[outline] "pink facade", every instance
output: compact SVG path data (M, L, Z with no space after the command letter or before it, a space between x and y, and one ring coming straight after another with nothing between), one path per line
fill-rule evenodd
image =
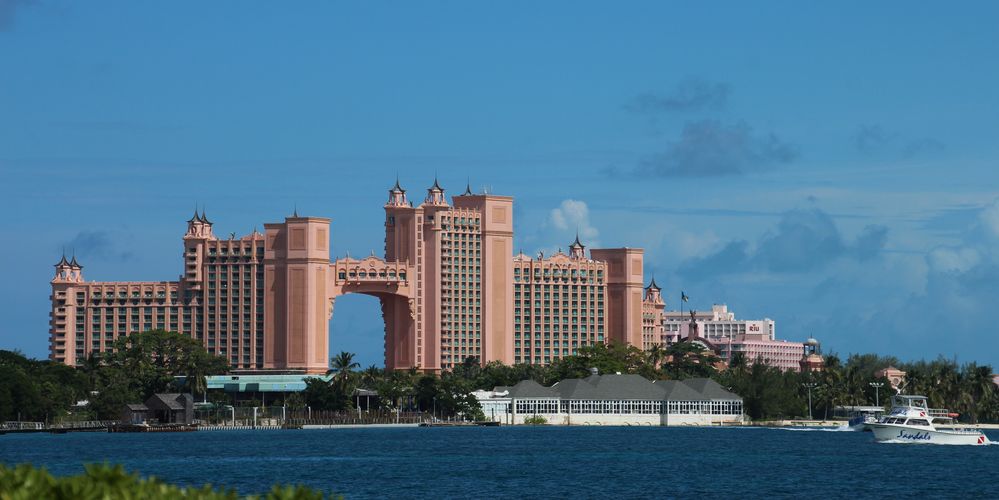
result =
M57 265L52 285L50 324L50 359L73 365L78 364L92 352L104 352L117 338L131 333L153 329L174 330L201 340L209 351L225 356L236 370L262 367L264 360L263 271L260 264L264 257L264 237L255 231L244 238L219 239L212 233L212 224L204 214L196 214L189 220L184 237L184 273L178 282L86 282L75 258L70 263L64 258Z
M533 258L521 253L514 258L514 362L543 364L574 353L577 348L607 341L607 308L606 263L586 258L583 247L577 239L571 247L569 256L560 251L548 258L543 255Z
M726 342L715 344L721 349L722 357L726 362L730 362L736 355L742 354L747 363L752 364L760 360L767 365L776 367L782 370L799 371L804 354L804 344L800 342L794 342L782 340L772 340L740 335Z
M710 311L693 311L693 318L697 337L704 340L716 349L720 358L729 364L735 356L741 354L749 365L758 361L785 370L800 371L805 350L805 343L775 339L775 324L773 320L739 320L725 306L715 304ZM642 318L643 324L642 346L645 351L654 345L669 346L691 337L692 329L690 311L683 313L676 311L666 311L660 288L653 280L645 289Z
M385 256L330 261L330 219L295 215L242 238L218 239L203 212L190 219L184 239L184 274L174 282L84 282L80 264L61 260L51 283L50 359L75 366L92 352L103 352L120 336L156 328L172 330L197 338L210 351L228 358L236 371L322 373L327 370L329 323L338 296L354 292L379 298L385 325L385 366L392 369L447 370L471 357L483 362L544 364L574 353L579 347L612 340L643 347L647 324L643 285L643 251L635 248L593 249L588 257L578 237L568 253L536 258L513 254L513 198L488 194L475 194L468 189L449 203L436 180L421 204L414 207L397 181L385 206Z

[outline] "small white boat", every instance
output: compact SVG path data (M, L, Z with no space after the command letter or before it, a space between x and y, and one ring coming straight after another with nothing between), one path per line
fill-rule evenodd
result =
M836 406L833 412L833 418L844 419L848 420L846 428L855 431L869 431L867 424L876 423L885 413L884 407L875 406Z
M942 417L932 414L927 404L927 398L923 396L907 395L893 396L891 411L875 423L868 423L867 427L873 431L876 440L880 442L968 445L985 445L990 443L987 437L980 431L972 429L960 430L938 430L934 424L935 419L940 421Z

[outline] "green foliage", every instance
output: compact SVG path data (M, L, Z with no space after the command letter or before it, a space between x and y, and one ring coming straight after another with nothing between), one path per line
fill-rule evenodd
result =
M524 424L529 425L547 425L547 419L540 415L532 415L534 416L529 416L524 419Z
M307 405L306 401L304 397L301 393L292 393L285 399L284 404L289 410L300 410L305 409Z
M86 376L71 367L46 360L35 360L27 358L18 352L0 350L0 421L16 420L19 414L22 420L41 421L50 420L67 414L76 401L86 399L89 386Z
M775 418L790 418L807 416L807 402L802 399L800 393L800 374L793 372L787 372L759 363L750 364L740 363L730 369L720 373L715 377L718 382L743 397L745 413L754 419Z
M182 334L160 330L151 330L146 332L118 338L113 345L113 352L103 359L105 366L115 369L119 369L127 373L132 384L144 398L156 393L168 391L173 384L176 376L185 376L185 389L196 395L204 392L206 384L205 376L227 373L229 363L223 358L209 353L197 340Z
M113 345L113 351L99 358L88 358L79 369L92 381L95 394L91 397L91 409L94 419L118 419L125 404L144 401L153 394L161 392L184 391L197 395L206 392L206 376L223 374L228 371L228 363L224 358L209 353L198 341L179 333L160 330L153 330L118 338ZM184 384L180 387L176 383L176 377L184 377Z
M351 408L351 403L350 398L342 386L328 382L320 378L305 378L306 388L301 394L308 406L315 410L326 411L341 411Z
M83 475L67 477L55 477L43 469L38 469L26 464L11 468L0 464L0 500L66 499L81 500L100 500L114 498L156 500L183 498L207 500L261 499L274 500L322 500L328 498L343 498L329 495L301 486L274 486L267 494L242 497L232 490L215 489L208 485L198 488L185 488L164 483L154 478L143 479L136 474L129 474L119 465L86 465Z
M641 375L650 379L683 379L695 377L710 377L744 398L745 412L754 419L802 418L808 416L808 390L803 384L815 384L812 390L812 409L814 418L823 419L831 418L835 405L873 405L876 398L872 381L884 384L878 392L880 404L888 404L892 391L886 380L874 378L874 372L891 365L908 372L908 385L904 388L906 393L927 395L933 408L948 408L961 414L961 420L971 422L999 422L999 389L992 381L992 367L972 363L960 366L956 362L943 359L902 364L898 359L870 354L849 356L845 363L836 355L826 356L826 370L815 373L786 372L738 355L726 370L718 371L716 366L720 360L697 343L684 342L666 348L656 346L644 353L634 347L612 343L580 348L577 353L546 366L530 365L509 366L494 362L481 365L473 358L438 377L427 375L415 382L416 400L422 410L429 411L435 398L438 413L447 416L474 409L463 406L448 394L513 385L528 378L547 386L565 378L583 378L590 375L590 368L596 368L603 374L620 372Z
M19 413L22 420L43 421L66 416L77 401L88 400L87 414L73 416L95 419L119 419L124 404L145 401L152 393L185 390L197 394L205 392L207 375L224 374L229 367L225 359L208 353L198 342L186 336L173 332L155 330L120 338L113 345L114 352L101 357L93 355L82 361L80 367L76 368L53 362L29 359L16 352L0 350L0 420L15 420ZM185 378L185 385L178 388L174 382L179 375Z

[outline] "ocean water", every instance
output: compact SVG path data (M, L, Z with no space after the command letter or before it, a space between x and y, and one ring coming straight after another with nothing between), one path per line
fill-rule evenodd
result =
M352 498L727 498L790 497L837 498L860 497L899 498L913 494L925 498L955 497L999 498L999 445L977 447L874 443L871 433L753 428L502 427L494 428L401 428L276 431L234 431L150 434L113 434L93 433L0 435L0 463L32 462L58 475L79 474L84 463L110 461L146 476L156 476L168 482L189 485L212 483L247 493L265 492L275 483L299 483ZM988 431L990 440L999 441L999 433Z

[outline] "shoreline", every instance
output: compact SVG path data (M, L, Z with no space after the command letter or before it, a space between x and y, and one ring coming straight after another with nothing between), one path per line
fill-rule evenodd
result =
M483 425L468 424L464 425L423 425L416 423L402 423L398 424L350 424L304 425L299 427L232 425L217 425L199 426L191 431L204 432L244 431L309 430L368 429L391 429L433 427L483 427ZM773 421L761 421L738 424L710 425L646 426L595 426L573 425L554 425L548 424L539 426L521 425L497 425L497 427L631 427L722 428L799 428L832 429L846 427L846 421L832 420L777 420ZM983 423L979 424L937 425L937 429L962 429L999 430L999 423ZM66 430L45 429L1 430L0 434L65 434ZM88 428L87 432L105 432L107 431ZM83 429L68 432L81 432Z

